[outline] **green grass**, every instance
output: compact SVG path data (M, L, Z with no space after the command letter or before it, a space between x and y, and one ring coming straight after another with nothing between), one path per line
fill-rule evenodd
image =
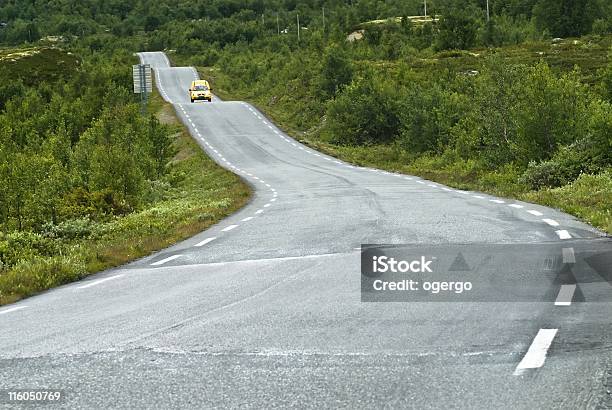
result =
M529 201L560 208L564 211L574 215L594 226L599 227L608 233L612 233L612 170L605 173L597 175L582 175L574 182L565 186L558 188L526 193L522 195L522 199Z
M220 167L205 154L176 118L172 107L155 94L149 106L155 109L161 121L168 124L173 133L176 154L172 162L172 169L168 179L171 183L160 188L163 193L162 198L140 211L102 223L91 223L82 238L69 240L39 238L43 241L52 241L53 254L32 256L7 269L0 270L0 305L10 303L53 287L74 281L101 270L120 265L158 250L198 233L239 209L247 203L251 194L250 188L239 177ZM3 239L0 235L0 246Z

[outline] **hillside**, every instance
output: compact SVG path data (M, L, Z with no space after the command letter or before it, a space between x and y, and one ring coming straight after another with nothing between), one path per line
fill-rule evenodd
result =
M532 201L562 209L612 233L612 186L610 182L612 143L612 68L609 57L612 35L532 41L518 45L443 51L409 49L390 58L384 51L385 36L396 32L398 25L389 25L374 37L366 29L365 39L326 48L322 63L316 63L316 49L305 48L298 54L272 52L268 50L250 51L248 60L237 54L225 53L216 67L200 67L203 74L215 82L217 91L230 98L246 99L255 103L300 139L341 158L360 164L416 174L458 187L479 190Z

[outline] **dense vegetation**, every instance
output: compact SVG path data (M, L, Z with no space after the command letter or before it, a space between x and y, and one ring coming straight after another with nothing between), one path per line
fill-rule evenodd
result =
M126 2L122 0L8 0L0 3L0 45L14 47L0 50L0 258L6 287L0 299L5 301L51 285L36 285L7 297L9 278L23 277L32 263L47 263L46 272L53 271L48 262L69 254L75 258L69 271L80 273L116 263L155 248L152 244L140 246L114 261L107 250L131 235L118 225L141 219L150 209L180 209L194 193L184 171L172 159L177 152L176 129L160 123L155 116L140 116L129 86L134 51L166 49L176 62L195 65L214 81L217 92L254 101L300 138L327 151L358 163L415 173L458 186L491 191L560 207L612 232L612 63L612 2L605 0L490 0L488 17L485 0L429 0L427 18L415 18L424 13L422 0L173 0ZM190 207L178 218L165 219L149 233L169 236L169 221L204 220L203 225L237 207L247 193L229 175L204 195L224 191L222 203ZM214 172L211 163L197 165L208 172ZM87 251L73 249L94 240Z
M217 167L177 124L161 124L156 115L141 115L137 100L131 93L131 65L135 58L128 52L92 53L82 50L83 59L59 49L30 47L0 51L0 181L0 305L47 288L83 277L87 273L128 261L198 232L241 206L248 197L248 190L237 177ZM150 112L156 113L162 105L158 95ZM166 122L174 114L165 113Z
M5 182L0 188L0 224L6 230L28 230L39 231L56 226L67 220L86 217L100 219L129 213L148 200L154 188L150 181L159 180L166 172L165 166L172 154L168 132L154 117L141 117L130 91L131 80L129 70L131 58L119 55L110 59L96 58L89 60L78 70L66 73L67 78L50 82L42 75L34 83L25 68L33 64L27 56L12 70L3 70L0 90L2 111L0 115L0 178ZM47 50L30 50L33 54L49 52ZM26 87L24 81L33 83Z

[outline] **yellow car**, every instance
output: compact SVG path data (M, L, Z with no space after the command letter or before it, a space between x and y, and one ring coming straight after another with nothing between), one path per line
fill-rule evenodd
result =
M212 95L211 93L212 89L209 84L207 80L197 80L192 82L189 91L191 103L197 100L206 100L210 103L212 100Z

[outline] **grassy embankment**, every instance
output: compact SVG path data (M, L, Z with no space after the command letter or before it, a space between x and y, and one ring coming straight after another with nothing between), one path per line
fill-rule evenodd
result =
M166 123L172 135L175 154L170 166L171 170L165 180L161 197L144 208L128 215L103 222L91 222L83 226L75 239L54 239L54 255L25 258L14 266L0 271L0 305L10 303L53 287L78 280L92 273L123 264L156 251L198 233L239 209L250 199L250 188L235 175L225 170L208 158L177 119L171 105L164 102L156 91L150 100L149 111L156 114L161 122Z
M212 79L216 92L223 98L248 100L260 108L293 137L319 150L355 164L416 175L457 188L474 190L544 205L563 210L608 233L612 233L612 170L596 175L582 175L574 182L559 188L546 188L536 191L519 182L520 170L509 167L493 171L483 169L473 162L450 160L442 157L428 156L415 157L393 145L385 145L361 147L336 145L325 141L320 132L324 118L307 129L298 125L300 113L291 111L276 101L290 99L290 95L273 95L251 94L248 89L237 88L231 78L216 68L199 67L203 77ZM560 43L540 42L494 49L448 52L443 52L410 61L411 69L418 75L426 76L433 70L449 70L457 72L465 72L469 70L479 70L488 54L497 53L510 63L534 64L541 60L545 61L555 70L562 72L578 67L584 82L592 84L598 70L606 66L609 61L608 53L612 45L612 36L592 39L566 40ZM355 65L367 65L393 71L395 62L357 61Z

